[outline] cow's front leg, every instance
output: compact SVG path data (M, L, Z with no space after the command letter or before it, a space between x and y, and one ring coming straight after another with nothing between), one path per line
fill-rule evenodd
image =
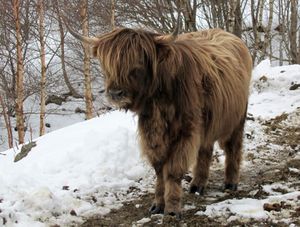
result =
M163 174L165 186L164 197L165 204L165 208L164 213L170 215L176 216L177 220L181 218L181 203L182 191L181 182L184 175L188 170L189 166L194 159L196 151L199 145L198 133L192 133L190 137L185 137L181 138L175 143L170 148L169 154L167 159L163 167Z
M154 167L156 174L157 179L156 179L155 198L153 203L150 209L150 213L153 214L163 214L164 212L165 205L164 196L164 181L163 176L162 165L160 164L155 164Z
M164 172L165 192L164 191L165 208L164 213L168 215L176 216L177 220L181 218L181 203L182 191L181 182L184 172L182 169L178 169L178 167L171 162L173 161L170 161L165 164L164 168Z

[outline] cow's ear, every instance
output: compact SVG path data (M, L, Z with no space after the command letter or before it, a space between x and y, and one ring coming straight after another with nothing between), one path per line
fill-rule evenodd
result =
M172 35L174 34L170 34L168 35L161 35L154 37L155 42L158 44L166 44L174 42L176 40L177 36Z

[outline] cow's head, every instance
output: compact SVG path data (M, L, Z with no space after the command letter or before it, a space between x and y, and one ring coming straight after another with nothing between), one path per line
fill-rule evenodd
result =
M74 31L66 24L70 32L74 37L91 46L93 56L99 60L104 73L106 92L108 99L119 108L132 110L137 112L144 105L146 100L152 97L159 87L160 79L157 75L157 69L161 57L159 51L166 45L174 41L178 34L178 27L171 35L160 35L146 31L126 28L122 28L116 29L110 32L97 37L89 37L83 36Z

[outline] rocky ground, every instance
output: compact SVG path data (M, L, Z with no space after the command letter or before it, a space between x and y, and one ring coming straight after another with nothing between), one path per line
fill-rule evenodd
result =
M191 179L190 175L186 176L183 182L184 191L183 200L183 217L181 221L177 221L173 217L160 215L149 215L148 210L151 205L153 197L153 190L149 192L143 192L138 188L132 188L127 192L134 195L135 199L125 202L121 208L117 210L113 210L108 214L104 216L94 217L85 220L81 227L106 226L292 226L300 226L300 195L293 199L285 198L288 193L300 191L300 107L291 114L283 114L274 118L266 120L253 117L249 114L245 134L244 160L241 171L241 178L238 192L231 193L222 192L222 185L224 170L223 161L224 157L221 151L217 149L214 156L214 160L211 167L211 173L206 196L192 195L188 193L188 184ZM253 199L262 201L263 210L262 211L267 218L253 218L249 209L249 215L240 215L231 209L220 210L212 211L212 213L207 212L210 206L221 202L230 203L231 199L237 199L243 201L247 207L249 199ZM273 195L277 195L276 200L263 200L269 198Z

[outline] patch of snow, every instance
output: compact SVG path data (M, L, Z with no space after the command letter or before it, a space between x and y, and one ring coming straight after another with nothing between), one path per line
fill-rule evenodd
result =
M293 188L291 188L286 185L284 185L280 183L275 183L268 185L264 185L262 186L264 191L268 193L270 195L281 195L282 193L276 191L276 189L281 189L282 191L282 189L289 192L289 191L296 190Z
M296 191L282 195L270 196L266 199L261 200L248 198L242 199L232 199L209 205L206 207L206 211L199 211L194 214L197 215L205 215L211 217L216 217L221 216L225 214L236 216L243 218L266 219L272 214L264 210L263 205L266 203L279 203L283 201L292 200L298 200L298 196L300 196L300 191Z
M253 70L252 81L252 89L249 101L249 106L248 108L249 112L255 116L274 117L281 114L285 112L289 113L293 111L300 106L300 88L294 90L290 90L290 87L294 84L300 84L300 65L281 66L273 67L272 68L270 60L264 60Z
M137 224L145 224L151 221L151 219L149 218L142 218L142 219L137 221Z
M196 206L194 205L189 205L185 204L183 208L183 210L188 211L186 210L196 209Z
M289 167L289 171L295 173L300 173L300 170L296 168L293 168Z

